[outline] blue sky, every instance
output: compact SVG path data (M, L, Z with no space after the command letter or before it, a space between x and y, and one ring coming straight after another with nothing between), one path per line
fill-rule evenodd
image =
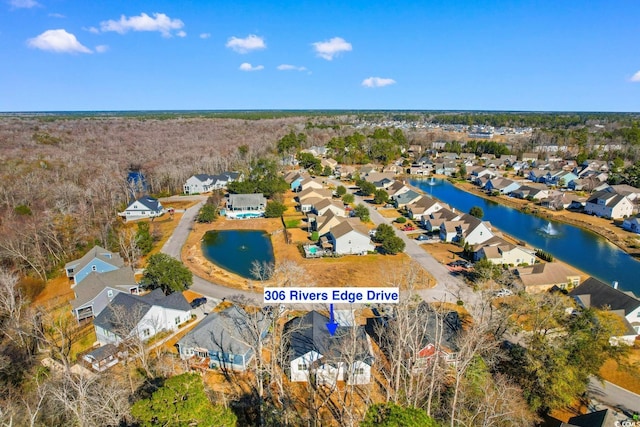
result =
M560 111L640 111L640 0L598 1L361 1L269 1L260 0L208 1L134 1L0 0L0 111L232 109L432 109Z

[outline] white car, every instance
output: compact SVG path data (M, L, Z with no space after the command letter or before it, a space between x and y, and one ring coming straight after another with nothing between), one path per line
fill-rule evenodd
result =
M503 288L498 291L497 290L494 294L495 297L504 297L513 295L513 291L510 291L512 290L505 288Z

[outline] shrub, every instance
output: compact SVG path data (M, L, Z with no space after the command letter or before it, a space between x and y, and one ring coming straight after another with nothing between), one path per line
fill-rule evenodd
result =
M407 219L404 217L399 217L394 221L400 224L403 224L407 222Z

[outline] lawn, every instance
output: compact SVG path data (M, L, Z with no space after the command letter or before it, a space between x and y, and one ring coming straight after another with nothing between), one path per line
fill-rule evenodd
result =
M631 350L627 358L628 363L631 367L625 368L620 367L616 361L610 359L600 368L600 375L606 380L612 383L638 394L640 394L640 347L637 340L636 345Z

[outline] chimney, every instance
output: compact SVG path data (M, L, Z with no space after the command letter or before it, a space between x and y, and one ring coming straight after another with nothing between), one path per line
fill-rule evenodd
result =
M618 281L614 281L613 280L612 285L614 289L618 289Z

